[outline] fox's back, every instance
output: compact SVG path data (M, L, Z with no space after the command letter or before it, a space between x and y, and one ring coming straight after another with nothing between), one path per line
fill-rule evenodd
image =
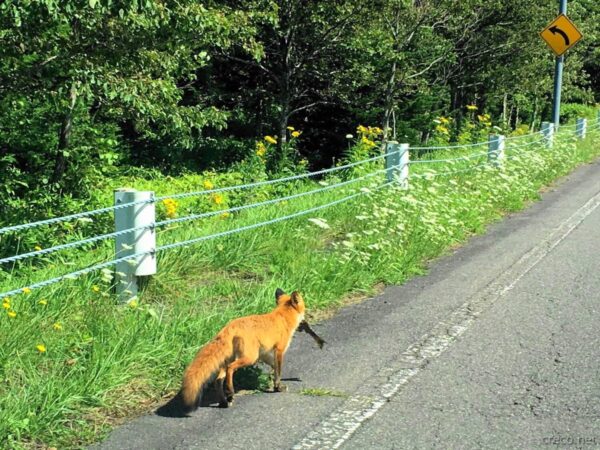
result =
M219 334L223 338L228 339L239 338L243 341L245 345L255 345L261 348L270 349L284 341L288 341L297 327L297 323L289 323L290 321L285 318L281 311L276 310L269 313L258 315L251 315L232 320Z

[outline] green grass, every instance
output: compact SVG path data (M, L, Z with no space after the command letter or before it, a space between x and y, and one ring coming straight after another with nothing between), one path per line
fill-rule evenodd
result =
M301 395L321 397L348 397L348 394L341 392L333 390L322 388L307 388L301 390L300 393Z
M375 191L367 182L360 185L373 191L351 201L297 219L159 254L159 273L149 281L136 307L119 304L111 293L111 281L97 273L11 298L10 309L0 311L0 448L60 447L76 449L101 438L117 423L161 403L178 389L183 370L200 346L233 317L266 311L274 306L274 289L301 290L311 311L340 307L350 296L373 294L378 284L398 284L425 270L427 262L464 242L470 235L483 232L488 224L538 198L540 189L584 162L594 159L600 152L596 133L581 142L563 136L551 151L532 146L517 158L507 160L504 169L486 169L437 178L414 179L408 191L391 188ZM224 217L174 227L159 233L159 245L179 241L277 217L340 198L357 190L356 186ZM109 244L80 252L70 251L35 264L27 263L0 274L0 291L19 287L110 258L112 250ZM435 153L435 158L473 153L472 148ZM451 165L435 165L435 170L461 170L469 163L461 162ZM181 202L179 214L194 210L194 202ZM318 183L295 183L293 190L316 188ZM426 175L431 168L415 164L413 173ZM317 225L308 218L321 218L327 225ZM40 353L35 346L43 343L48 351ZM16 312L14 319L7 315L8 310ZM507 156L516 155L509 147Z

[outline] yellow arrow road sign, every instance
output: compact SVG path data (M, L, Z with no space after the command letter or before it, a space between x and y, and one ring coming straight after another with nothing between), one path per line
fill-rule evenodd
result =
M540 34L542 38L554 52L557 56L561 56L569 49L577 43L583 36L570 19L566 15L561 14L544 29Z

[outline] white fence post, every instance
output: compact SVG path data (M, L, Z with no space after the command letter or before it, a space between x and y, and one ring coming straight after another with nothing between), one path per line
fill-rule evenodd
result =
M386 181L390 183L396 180L402 189L408 189L409 170L409 144L399 144L396 142L392 141L387 143L386 148L386 156L385 160L386 174Z
M153 201L154 193L150 191L137 191L130 189L119 189L114 192L114 202L115 206L132 203L132 205L121 208L115 210L115 231L122 231L135 228L141 229L120 235L115 238L115 259L147 252L147 254L116 263L116 293L122 301L128 301L137 295L138 289L137 277L156 274L156 256L154 252L156 248L156 237L154 228L155 220L155 205Z
M488 162L497 167L501 167L505 154L505 135L490 135L489 139L488 154Z
M385 169L386 167L386 181L390 184L398 175L398 168L400 164L400 155L398 151L399 143L392 141L386 143Z
M549 122L542 122L541 127L541 132L542 134L544 139L544 143L547 148L552 148L553 146L554 128L554 124Z
M579 139L584 139L586 135L587 123L587 119L583 118L578 118L576 122L576 137Z

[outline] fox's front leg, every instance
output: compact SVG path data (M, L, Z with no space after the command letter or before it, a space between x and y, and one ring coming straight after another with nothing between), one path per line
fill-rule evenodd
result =
M283 361L284 354L284 350L275 349L275 353L274 376L274 392L283 392L287 391L287 386L281 383L281 373Z

